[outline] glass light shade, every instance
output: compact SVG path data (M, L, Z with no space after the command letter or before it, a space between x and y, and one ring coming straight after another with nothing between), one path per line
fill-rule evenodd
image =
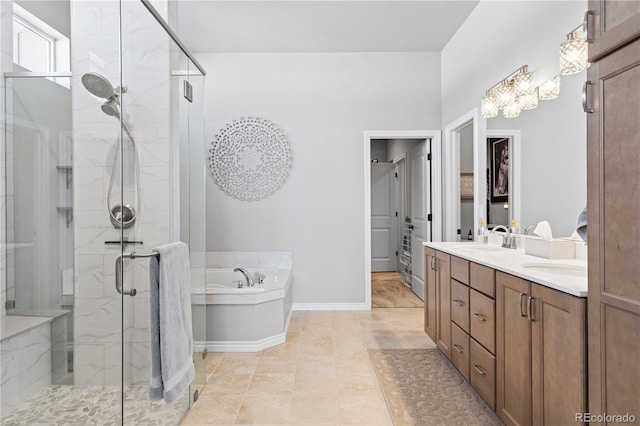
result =
M514 102L516 97L514 87L512 82L503 83L498 87L496 95L497 100L498 108L504 108L506 105Z
M527 71L519 74L514 78L514 88L516 96L528 95L534 92L535 88L533 85L533 74Z
M491 118L497 116L499 110L497 100L493 94L490 93L485 96L482 99L481 105L482 115L485 118Z
M512 102L508 104L503 107L503 116L506 118L514 118L518 117L521 111L521 107L517 99Z
M586 40L578 38L574 38L572 34L568 40L561 44L560 49L560 74L565 75L569 75L585 70L587 63L587 45Z
M549 100L557 98L559 96L560 88L560 76L558 75L552 79L546 81L539 86L538 91L538 95L540 100Z
M518 97L518 103L522 110L528 110L535 109L538 105L538 91L534 89L532 93L523 95Z

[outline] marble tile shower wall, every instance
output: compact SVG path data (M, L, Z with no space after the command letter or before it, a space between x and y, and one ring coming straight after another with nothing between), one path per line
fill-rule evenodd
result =
M145 242L143 246L128 246L125 250L145 251L169 241L171 236L170 97L170 53L169 39L140 2L121 2L122 16L119 2L72 0L71 8L72 42L74 154L74 229L75 237L74 318L75 330L74 381L79 386L120 385L121 334L124 330L125 350L125 385L147 383L149 374L148 299L148 259L125 261L125 288L136 287L138 294L134 297L124 297L124 304L115 289L115 261L119 253L119 246L106 246L105 241L119 240L120 233L111 226L107 212L107 196L112 164L118 146L119 122L101 112L100 101L84 90L80 80L84 73L92 71L104 75L115 85L120 84L119 29L122 24L122 79L128 90L122 97L122 116L129 123L138 148L142 197L141 212L134 227L124 232L127 239ZM130 203L135 199L132 151L125 135L125 177L124 200ZM113 192L112 205L119 204L119 183Z
M6 141L5 136L6 125L5 116L5 79L0 77L0 194L0 243L2 247L0 251L0 316L6 315L5 303L9 293L14 294L15 288L7 289L7 279L6 275L9 251L5 246L13 241L13 235L8 232L11 228L13 219L7 217L7 206L11 207L13 203L13 194L12 185L6 181L6 176L12 171L11 164L7 163L5 156ZM12 2L0 1L0 73L13 70L12 18Z

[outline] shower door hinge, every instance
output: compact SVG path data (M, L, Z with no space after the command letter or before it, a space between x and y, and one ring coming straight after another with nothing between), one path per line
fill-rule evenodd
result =
M9 310L10 309L15 309L15 300L6 300L5 303L5 309Z
M191 84L186 80L184 80L184 98L188 100L188 101L192 103L193 101L193 88Z

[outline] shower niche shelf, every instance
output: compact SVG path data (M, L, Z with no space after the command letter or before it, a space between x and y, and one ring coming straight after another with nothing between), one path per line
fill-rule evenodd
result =
M60 166L56 166L56 169L65 173L66 177L66 188L69 189L72 179L73 174L73 170L72 166L62 165L58 165Z
M66 227L69 228L70 224L73 220L73 207L67 206L58 206L56 208L58 212L62 212L65 213L66 219Z

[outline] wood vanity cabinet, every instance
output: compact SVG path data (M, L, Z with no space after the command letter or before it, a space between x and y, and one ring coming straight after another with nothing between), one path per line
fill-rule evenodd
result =
M640 418L640 228L640 127L640 1L595 1L591 0L588 7L595 11L593 36L595 41L589 44L589 57L593 62L587 72L587 130L588 277L589 371L589 412L593 415L623 415L627 413Z
M426 334L435 342L437 341L436 331L437 323L436 300L436 273L434 265L436 257L436 250L426 247L425 248L425 300L424 306L425 310L424 315L425 326L424 326Z
M575 414L587 412L586 371L586 299L576 297L500 272L496 272L496 329L497 345L496 350L497 372L496 377L497 415L508 425L556 425L576 423Z
M435 342L440 350L450 359L451 357L451 332L450 283L450 257L448 254L425 247L425 331L430 338Z
M640 2L636 1L622 0L589 0L589 11L585 17L588 26L589 36L593 41L589 46L589 61L594 62L609 53L623 46L629 42L640 36Z
M437 306L436 310L438 319L437 324L436 342L439 349L446 355L448 359L451 359L451 319L450 276L450 255L437 251L434 265L436 276L436 300Z

